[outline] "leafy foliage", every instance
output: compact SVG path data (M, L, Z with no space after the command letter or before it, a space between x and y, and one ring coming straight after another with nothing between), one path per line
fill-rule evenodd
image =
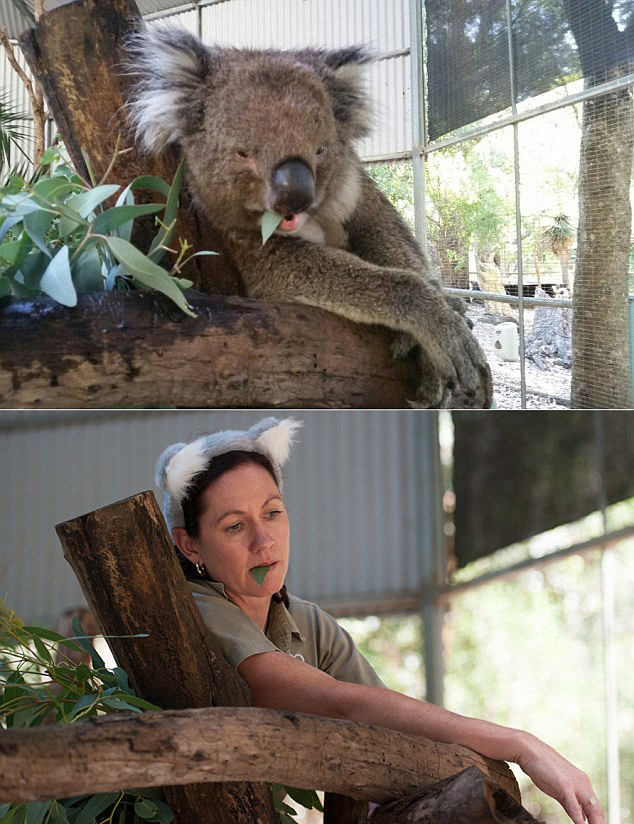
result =
M21 143L28 137L22 129L21 124L27 122L29 118L25 113L18 110L12 103L7 92L0 92L0 180L10 162L11 148L13 147L28 160Z
M74 635L71 639L43 627L25 626L15 613L0 602L0 729L31 727L47 724L67 724L100 714L161 711L158 707L138 697L129 684L127 673L120 667L108 668L75 617L72 623ZM174 814L165 801L162 787L122 790L41 802L0 804L0 824L140 824L144 821L171 824ZM308 809L324 810L315 791L270 784L281 824L295 824L296 810L283 802L286 796ZM90 657L92 666L73 663L68 652L82 652ZM140 634L130 637L145 637Z
M138 712L146 710L161 711L158 707L138 697L130 686L126 672L121 667L107 668L77 620L73 620L74 637L70 639L44 628L24 625L14 612L0 605L0 728L32 727L47 724L68 724L99 714ZM163 790L159 788L123 790L41 802L0 804L0 824L137 824L147 821L171 824L173 813L164 800ZM89 654L93 668L83 664L75 665L68 655L69 650Z
M136 178L125 187L105 182L108 172L98 183L91 172L91 182L84 181L61 159L57 149L48 149L41 162L50 169L50 174L29 183L22 177L14 175L0 192L0 297L9 296L28 298L46 294L65 306L76 306L78 294L104 290L129 289L154 290L166 295L187 315L195 315L183 292L193 283L179 276L183 267L194 257L214 252L189 253L192 247L184 240L169 271L159 264L167 251L173 236L184 164L179 166L171 186L158 177L146 175ZM162 219L156 218L159 228L148 253L144 254L130 242L134 221L142 216L161 213ZM134 193L138 189L153 190L166 199L162 202L135 204ZM117 195L114 206L106 205Z

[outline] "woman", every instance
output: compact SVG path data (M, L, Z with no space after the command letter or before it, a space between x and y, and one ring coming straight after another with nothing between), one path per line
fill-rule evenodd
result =
M161 455L157 467L157 483L164 491L164 513L202 616L226 658L249 684L254 706L296 711L375 724L439 741L464 745L486 756L517 763L539 788L559 801L575 824L601 824L606 819L587 776L546 744L529 733L462 716L386 689L345 631L315 605L287 594L284 583L289 561L289 523L282 497L281 471L300 423L266 418L246 432L228 431L205 436L187 444L174 444Z

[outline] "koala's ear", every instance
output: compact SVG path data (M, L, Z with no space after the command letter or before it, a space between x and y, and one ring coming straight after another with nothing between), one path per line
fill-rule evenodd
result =
M332 99L335 118L344 130L347 139L356 139L366 136L372 129L372 118L365 80L365 66L376 57L367 47L355 46L335 50L319 51L315 56L317 60L317 68Z
M127 53L126 73L136 77L128 102L129 118L138 141L145 150L151 153L158 153L170 144L179 142L185 135L193 133L203 124L203 91L206 79L210 74L214 60L214 52L193 35L183 29L171 28L149 28L144 26L127 37L124 45Z

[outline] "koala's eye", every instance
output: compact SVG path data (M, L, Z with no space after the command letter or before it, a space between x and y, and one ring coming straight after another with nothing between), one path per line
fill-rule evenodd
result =
M320 157L327 153L327 146L323 145L317 149L317 156Z
M237 149L236 154L239 158L246 160L250 158L252 156L246 151L242 150L238 150Z

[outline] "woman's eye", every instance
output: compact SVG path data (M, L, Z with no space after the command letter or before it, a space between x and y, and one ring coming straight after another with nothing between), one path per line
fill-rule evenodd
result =
M241 531L242 527L242 522L237 522L239 523L233 524L231 525L226 528L226 532L231 533L236 533Z
M273 519L280 515L281 514L281 510L273 510L266 513L266 514L269 519Z

